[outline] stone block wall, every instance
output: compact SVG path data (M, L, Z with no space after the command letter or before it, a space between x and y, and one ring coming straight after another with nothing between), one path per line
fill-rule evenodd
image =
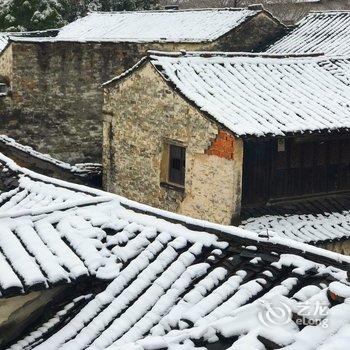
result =
M103 149L104 185L105 189L146 204L198 218L228 224L240 213L243 146L242 141L233 137L228 131L222 130L218 124L206 117L171 89L150 63L147 63L117 85L113 83L105 89L104 120L104 145ZM180 143L186 147L186 173L184 189L176 188L162 184L162 158L165 145L170 142ZM224 137L226 146L222 155L215 150Z
M10 45L0 56L0 74L1 80L9 82L12 80L12 62L13 64L12 57L12 48Z
M212 50L217 51L230 52L258 52L263 50L273 42L282 36L285 32L285 27L282 25L267 12L260 12L260 13L231 31L222 37L214 43Z
M41 42L15 41L0 55L0 75L8 76L11 84L12 94L10 100L0 102L0 133L6 134L21 143L26 144L43 153L48 153L54 157L72 164L82 162L100 162L102 151L102 119L101 115L103 96L101 84L126 70L132 66L151 49L155 50L172 51L186 50L191 51L199 50L230 51L251 51L279 35L283 27L268 15L263 12L214 42L198 43L109 43Z

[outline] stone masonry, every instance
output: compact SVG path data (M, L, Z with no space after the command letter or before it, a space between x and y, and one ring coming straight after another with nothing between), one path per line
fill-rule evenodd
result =
M260 13L214 42L194 43L149 43L145 44L129 43L88 42L86 43L49 41L40 42L26 41L19 38L11 42L7 49L0 55L0 73L9 83L12 92L9 98L0 100L0 134L6 134L22 144L26 144L43 153L48 153L56 158L70 163L89 162L100 162L102 150L102 124L101 115L103 96L101 84L126 70L136 63L150 49L168 51L178 51L182 49L189 51L201 50L228 51L251 51L264 46L280 35L285 28L265 11Z
M106 189L134 200L164 209L199 218L221 223L228 224L240 214L243 149L242 141L234 138L231 133L223 129L215 122L206 117L199 111L171 89L150 63L147 63L118 84L113 82L105 88L104 119L104 148L103 165L105 170L104 183ZM176 188L162 183L162 159L165 145L169 142L179 142L186 147L186 176L184 189ZM217 150L220 145L224 145L221 151Z

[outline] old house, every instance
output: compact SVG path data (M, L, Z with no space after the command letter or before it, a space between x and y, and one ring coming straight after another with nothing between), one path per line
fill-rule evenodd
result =
M0 314L0 347L13 350L80 350L87 349L140 350L187 349L225 350L232 346L241 350L301 349L306 350L347 350L349 339L350 306L349 257L277 237L258 236L248 231L214 224L154 209L115 195L43 176L19 167L14 162L0 154L0 165L13 173L21 173L17 187L6 189L0 195ZM284 311L271 317L271 309Z
M36 150L72 164L84 162L100 162L102 151L102 127L101 114L103 95L100 85L104 82L134 65L149 49L164 50L198 50L245 51L258 50L275 40L284 31L284 26L259 6L243 9L126 12L106 13L92 13L62 28L54 38L11 37L0 55L0 75L8 85L6 96L0 97L1 133L6 134L21 143L31 146Z
M264 207L268 204L318 196L343 193L350 190L350 109L349 105L350 87L350 62L347 58L330 59L324 56L250 54L152 53L131 70L105 85L104 122L104 183L106 189L143 203L194 217L227 224L239 221L241 213L252 207ZM340 227L337 234L328 237L319 233L324 240L350 236L349 229ZM325 214L332 208L323 207ZM350 221L344 217L344 223Z

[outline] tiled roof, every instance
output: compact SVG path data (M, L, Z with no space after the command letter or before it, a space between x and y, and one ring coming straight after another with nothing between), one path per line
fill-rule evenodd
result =
M326 11L324 12L317 12L311 13L299 22L295 29L271 46L267 51L270 53L325 53L333 55L350 55L350 11Z
M307 333L317 329L316 343L334 340L338 335L337 331L345 331L350 319L345 316L350 310L346 302L340 307L331 304L327 297L328 291L339 289L348 297L350 290L345 271L295 255L284 246L283 250L288 254L277 253L280 247L267 246L263 243L252 245L250 240L245 241L250 245L244 246L234 242L235 236L225 242L217 240L215 236L207 233L190 231L179 225L175 225L126 210L121 211L115 206L103 225L108 249L114 253L121 265L119 274L102 292L96 295L85 305L74 308L75 301L69 306L74 310L73 317L67 309L52 318L56 323L49 320L10 349L97 349L166 349L173 343L193 342L205 347L208 342L222 342L227 345L235 344L237 349L263 349L262 343L270 341L285 345L293 344L294 348L301 349L303 344L309 341ZM301 331L293 321L280 325L272 323L265 327L258 315L265 317L267 304L292 310L295 318L307 301L315 308L319 303L324 304L324 314L309 317L319 317L325 323L331 320L330 329L325 331L321 326L309 326L308 331ZM97 214L99 209L86 207L84 216L90 220L89 208ZM96 229L102 225L101 221L95 224ZM218 349L227 349L223 345Z
M120 41L143 42L161 41L176 42L184 42L188 41L192 42L211 41L216 39L228 32L261 11L245 9L207 9L209 10L154 11L150 11L102 13L92 13L64 27L59 33L56 39L61 40L86 41Z
M243 209L241 227L245 229L259 233L264 232L274 232L283 237L306 243L313 243L332 242L346 239L350 239L350 195L338 195L336 196L277 204L267 206L250 208Z
M20 163L27 162L27 166L31 165L35 168L43 171L49 172L48 167L51 166L58 174L62 176L70 177L77 181L90 183L95 185L99 184L102 177L102 164L96 163L80 163L73 165L70 164L57 159L49 155L35 150L31 146L24 145L5 135L0 135L0 151L16 159Z
M82 186L77 187L72 184L41 175L27 169L20 167L14 162L0 153L0 190L4 193L0 193L0 213L15 213L22 212L28 209L39 209L46 208L51 205L68 205L77 201L83 201L100 195L101 191L95 190L91 188Z
M6 157L0 154L0 163L1 177L8 177L8 189L0 193L0 297L20 294L29 292L33 290L44 289L60 284L64 284L76 281L88 276L100 276L103 280L102 272L110 260L102 246L98 246L93 238L98 232L87 222L84 228L85 236L79 237L75 231L73 222L66 221L64 211L70 208L91 203L99 203L112 200L99 194L99 191L91 189L87 190L84 186L76 186L45 177L17 166ZM67 229L63 235L59 225L66 225ZM95 259L94 263L87 262Z
M350 87L349 81L350 73L350 61L346 59L328 59L323 56L311 57L300 56L292 57L246 54L196 53L179 54L156 53L150 53L150 59L153 65L168 82L187 99L196 105L201 111L205 112L239 136L256 135L254 136L275 135L345 129L350 128L350 107L349 103Z
M0 286L20 290L24 282L36 285L52 284L90 275L102 280L112 279L109 285L99 292L76 297L48 318L9 348L25 350L34 349L92 349L131 350L170 349L225 349L234 344L234 349L275 349L290 345L290 349L314 350L321 342L327 350L344 338L350 323L350 286L347 273L350 266L350 258L310 246L277 237L260 236L237 228L218 225L153 209L117 196L104 203L97 203L103 199L97 195L90 201L64 207L52 205L44 209L33 209L22 215L2 217L0 223L4 233L0 239L0 267L5 273L0 274ZM282 307L286 312L277 319L271 318L268 310ZM307 322L316 322L320 325L296 325L303 314ZM321 309L314 313L314 309L321 305ZM305 304L309 309L305 317ZM71 185L78 189L82 186Z

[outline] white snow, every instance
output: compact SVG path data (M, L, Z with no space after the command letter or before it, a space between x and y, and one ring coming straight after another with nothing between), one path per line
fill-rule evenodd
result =
M87 169L92 168L99 169L101 166L101 164L89 163L85 163L72 165L54 158L48 154L44 154L33 149L32 147L23 145L18 142L12 138L5 135L0 135L0 142L10 147L14 148L31 156L53 164L63 169L71 172L74 174L86 175ZM1 35L0 37L0 53L1 51Z
M21 215L6 211L1 215L0 256L0 291L13 288L24 292L31 285L37 283L49 284L62 280L69 282L88 275L111 280L108 286L94 298L57 331L49 333L52 328L60 322L58 315L12 347L12 349L63 350L88 348L92 350L113 349L195 349L192 340L216 341L222 336L238 336L231 349L263 349L258 339L259 334L292 349L315 350L322 344L328 350L335 344L346 344L346 327L348 323L348 311L331 305L327 298L327 289L346 299L344 305L350 305L350 289L345 270L313 261L303 256L312 253L314 257L326 257L347 266L350 261L347 257L276 236L268 238L238 228L223 226L168 213L95 190L88 192L86 187L68 183L43 177L52 197L63 188L78 193L84 189L84 196L67 204L52 204L46 208L26 209ZM260 314L267 311L267 305L278 307L286 306L295 313L300 313L305 302L310 303L310 310L315 310L319 302L325 303L327 314L316 313L309 319L318 321L318 325L306 326L301 332L293 320L267 329L262 325ZM257 258L245 257L229 250L229 242L219 242L216 236L207 232L208 228L219 230L234 242L237 236L243 242L237 245ZM271 245L276 263L270 263L260 255L259 241ZM186 221L202 228L203 232L190 230L182 225L169 222L168 218ZM32 172L24 172L27 179L40 183L40 176ZM281 249L287 253L290 248L299 249L300 255L281 254ZM68 305L61 313L66 314L75 305ZM150 212L145 214L135 212L133 208ZM304 278L311 270L314 279ZM330 323L330 329L324 330L322 324ZM233 268L235 259L244 259ZM7 160L9 166L22 170ZM162 215L163 219L155 218L152 214ZM49 338L41 342L47 333ZM122 205L127 203L129 210ZM315 285L317 279L322 282Z
M350 85L348 80L350 76L350 62L345 58L331 60L323 56L310 57L298 56L294 57L272 56L261 54L235 54L213 53L204 55L200 53L174 54L159 53L152 52L150 56L151 63L165 79L172 82L186 98L195 103L200 110L210 115L238 136L250 135L261 136L267 135L282 136L290 133L303 132L318 132L322 130L332 131L350 127L350 108L348 102L348 97L350 93Z
M348 238L350 235L350 213L347 209L342 211L326 212L318 214L288 214L264 215L247 219L242 222L240 226L241 228L253 231L259 234L266 231L273 232L281 237L283 237L297 241L307 243Z
M244 9L207 9L203 10L155 11L143 11L104 13L91 13L87 16L77 20L62 29L54 40L89 41L138 42L166 41L169 42L191 42L210 41L214 40L228 32L259 12L259 11Z
M298 23L297 27L288 34L284 36L266 51L270 53L324 53L330 55L342 55L346 56L350 54L350 11L326 11L322 12L312 12Z

